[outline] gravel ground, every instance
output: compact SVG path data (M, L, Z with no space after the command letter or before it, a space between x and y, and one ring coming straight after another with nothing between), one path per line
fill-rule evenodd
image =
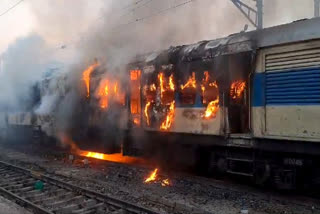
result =
M14 203L0 196L0 213L3 214L31 214L30 212Z
M320 205L319 201L310 200L306 202L306 198L301 198L301 200L287 198L269 193L265 193L254 188L238 185L229 185L223 182L217 181L210 179L201 179L191 176L184 176L180 173L168 172L169 176L160 170L160 174L155 182L146 184L144 180L153 171L149 168L138 167L93 160L89 160L89 164L85 165L82 157L77 159L72 163L66 159L43 155L42 157L0 148L0 158L33 170L40 170L56 174L57 176L72 177L72 182L83 187L93 190L143 206L152 208L161 213L203 213L234 214L246 210L251 214L279 213L280 214L299 214L297 213L309 214L320 213ZM168 178L170 181L170 186L161 186L162 181Z

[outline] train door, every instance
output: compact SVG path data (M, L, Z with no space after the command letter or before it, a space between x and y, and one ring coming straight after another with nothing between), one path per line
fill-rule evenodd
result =
M140 126L141 124L141 95L140 91L141 85L141 70L131 70L130 73L130 107L131 119L134 125L136 126Z
M251 53L242 53L240 54L232 55L228 57L228 63L229 87L227 92L227 96L228 110L229 133L234 134L249 133L249 81L249 76L251 69L252 60Z

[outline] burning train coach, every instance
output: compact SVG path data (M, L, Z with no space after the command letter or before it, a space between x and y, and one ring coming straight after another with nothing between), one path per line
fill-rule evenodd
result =
M137 156L158 157L167 165L177 164L192 167L203 172L215 174L229 174L248 177L258 184L270 182L280 188L295 188L299 184L311 183L317 185L320 181L320 99L320 18L314 18L256 31L238 33L225 38L176 47L142 56L138 56L131 62L127 62L124 78L111 77L105 78L104 72L99 72L99 63L92 64L83 74L83 81L86 87L86 101L89 106L87 137L91 142L85 141L79 144L80 148L105 153L121 152L128 156ZM97 147L99 140L104 139L102 145ZM105 121L109 121L108 130Z

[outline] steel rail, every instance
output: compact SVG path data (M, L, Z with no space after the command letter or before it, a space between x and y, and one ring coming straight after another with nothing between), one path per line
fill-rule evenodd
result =
M6 162L0 161L0 165L4 165L14 171L18 171L22 173L38 180L44 181L52 185L71 191L87 196L88 198L95 199L98 201L110 206L113 206L131 213L140 214L159 214L159 213L149 209L139 206L133 204L113 197L80 187L66 182L49 176L42 173L32 171L12 164ZM8 198L8 199L12 199L16 201L27 208L32 209L35 213L44 214L52 214L54 213L41 207L35 204L30 201L23 198L1 187L0 183L0 194Z

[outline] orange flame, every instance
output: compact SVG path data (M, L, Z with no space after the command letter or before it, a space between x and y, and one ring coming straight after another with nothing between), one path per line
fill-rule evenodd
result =
M161 99L163 97L163 93L165 90L163 77L164 75L161 71L158 75L159 83L160 87L160 91Z
M144 183L158 182L156 181L160 179L156 178L158 177L158 168L157 168L152 171L152 172L149 176L149 177L145 179ZM170 186L171 184L169 179L167 178L165 179L164 179L160 181L161 185L161 186L165 187L166 186Z
M196 88L196 85L195 72L192 72L192 74L189 78L186 84L185 85L181 85L181 89L184 90L186 88Z
M151 104L151 102L147 102L146 107L145 105L145 110L144 111L147 123L148 126L150 126L150 121L148 113L148 110Z
M138 118L134 118L133 121L134 124L136 125L140 125L140 119Z
M109 103L109 99L111 99L123 105L125 104L125 94L120 91L118 81L116 81L113 83L108 80L110 79L103 79L102 81L101 79L100 85L98 91L98 96L100 100L100 106L102 109L106 109L108 107Z
M140 85L141 75L141 70L130 70L130 80L131 78L130 87L130 95L131 93L130 102L130 110L133 121L134 124L138 126L140 125L141 109L141 100L140 91L141 83Z
M138 80L139 76L140 76L141 72L140 70L131 70L130 73L130 79L133 80Z
M102 109L106 109L108 107L108 103L109 87L109 80L107 79L101 81L100 86L98 90L98 95L100 98L100 106Z
M165 187L166 186L170 186L171 185L169 179L164 179L163 181L162 179L161 185Z
M139 158L124 156L120 153L110 154L106 154L89 151L80 151L78 154L81 156L92 158L96 159L109 161L113 162L124 163L141 163L141 164L145 162L143 159Z
M175 91L175 87L173 75L172 73L169 78L169 82L168 84L168 80L165 79L163 71L162 73L161 71L158 75L159 83L160 87L160 91L161 101L164 95L164 92L168 91L168 90L173 92Z
M172 101L169 108L169 111L166 117L165 122L164 120L160 127L160 130L168 130L170 128L173 121L174 116L175 112L175 101Z
M217 97L217 99L213 101L210 102L207 107L204 114L204 118L209 119L215 117L216 117L217 112L219 108L219 97Z
M171 74L169 78L169 86L170 90L174 91L175 89L174 81L173 78L173 74Z
M209 97L205 95L206 90L218 89L218 86L216 81L212 82L209 83L210 78L208 70L204 72L204 77L202 81L201 87L203 98L203 103L205 103L209 102L203 116L203 118L208 119L216 117L216 115L219 109L219 96L215 97ZM212 90L211 92L213 93ZM207 100L208 99L210 100ZM215 100L212 100L213 99Z
M235 81L231 84L230 95L232 98L233 99L241 98L242 95L246 87L246 82L244 81L238 80L240 81Z
M147 183L152 182L150 181L155 181L157 176L158 169L156 168L150 175L147 179L146 178L144 182Z
M156 91L156 86L157 85L154 84L150 85L150 91Z
M87 69L83 71L82 78L82 79L85 83L87 92L87 97L91 96L90 95L90 78L91 74L95 69L95 68L99 66L99 63L97 62L93 63L95 64L90 65Z

